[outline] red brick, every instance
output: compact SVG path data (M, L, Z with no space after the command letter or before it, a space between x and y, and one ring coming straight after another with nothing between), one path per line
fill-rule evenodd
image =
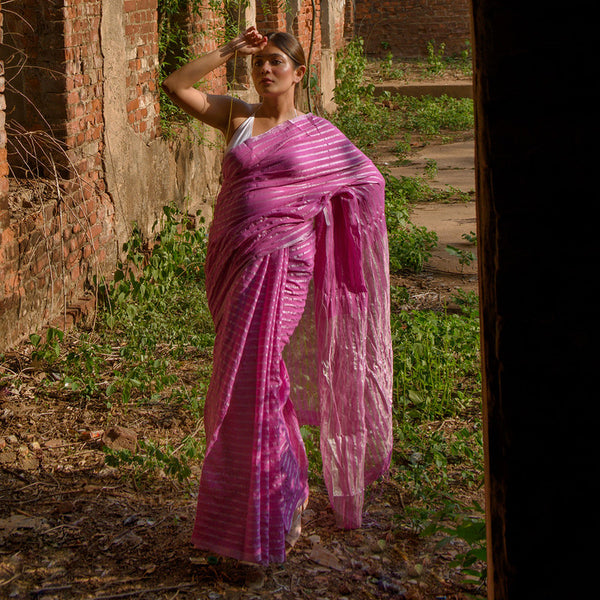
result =
M98 237L102 232L103 228L103 224L100 222L93 225L90 229L90 236L94 239Z

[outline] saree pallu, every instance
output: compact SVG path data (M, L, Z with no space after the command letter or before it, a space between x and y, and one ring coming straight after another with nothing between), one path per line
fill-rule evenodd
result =
M323 474L338 527L360 527L365 486L388 471L392 446L391 417L392 358L389 313L389 281L387 235L384 214L384 181L376 167L336 128L326 120L309 114L290 120L237 146L224 157L223 184L210 228L206 267L207 296L216 331L213 373L205 404L206 453L202 472L192 541L197 547L241 560L262 564L285 561L285 535L290 527L294 511L308 496L308 464L300 430L301 424L320 425Z

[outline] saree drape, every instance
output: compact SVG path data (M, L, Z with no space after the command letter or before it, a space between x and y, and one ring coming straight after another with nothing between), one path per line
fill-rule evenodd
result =
M389 314L389 281L387 237L384 213L384 181L376 166L327 120L308 114L288 121L259 136L252 137L226 154L223 165L223 184L210 228L206 267L208 301L216 329L213 373L205 404L206 449L192 541L199 548L254 563L282 562L285 558L285 538L295 509L308 497L307 459L300 431L301 424L319 425L324 478L337 523L342 528L360 527L365 486L388 470L392 446L391 415L392 360Z

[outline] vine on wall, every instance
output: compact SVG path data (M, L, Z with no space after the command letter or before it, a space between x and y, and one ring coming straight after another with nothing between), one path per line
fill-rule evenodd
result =
M159 78L160 84L171 72L197 57L192 48L202 47L202 43L198 44L197 35L221 45L236 36L244 26L244 13L249 4L249 0L158 0L159 66ZM173 132L173 125L190 122L190 118L161 90L161 123L164 134L168 136ZM224 24L220 27L210 26L199 32L193 32L193 22L203 20L203 11L209 11L214 15L215 21Z
M159 67L159 83L162 84L163 80L172 72L193 58L191 47L188 23L190 16L200 16L201 0L158 0L158 35ZM173 131L173 124L189 122L189 118L168 96L161 88L160 97L161 128L164 135L169 136Z

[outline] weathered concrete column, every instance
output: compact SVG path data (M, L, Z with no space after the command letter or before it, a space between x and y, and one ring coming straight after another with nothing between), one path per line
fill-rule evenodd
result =
M496 600L583 599L597 594L590 543L595 544L597 495L593 491L598 471L597 421L595 417L598 394L597 368L598 300L596 295L598 226L594 210L598 200L594 146L597 136L597 111L592 112L589 76L594 53L590 47L595 36L586 31L590 20L577 6L532 5L512 0L473 0L477 131L477 175L486 458L489 577L489 598Z
M344 45L344 27L345 5L344 0L321 0L320 7L321 47L321 89L323 109L327 112L335 110L334 96L335 80L335 59L336 51Z

